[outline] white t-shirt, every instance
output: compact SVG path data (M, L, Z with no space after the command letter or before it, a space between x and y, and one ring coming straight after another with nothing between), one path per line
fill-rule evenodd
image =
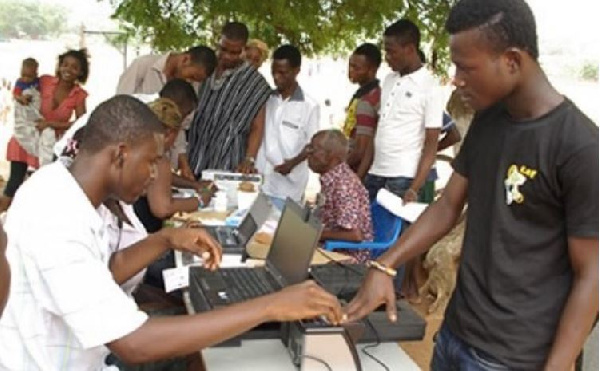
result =
M158 94L167 82L167 76L163 73L169 54L162 55L148 55L139 57L133 61L120 77L116 92L118 94L132 94L137 95L144 94L151 95ZM171 161L172 167L176 170L178 167L178 154L186 154L187 144L184 131L180 131L174 144L172 152L174 157ZM141 99L146 103L151 102Z
M288 99L283 100L279 94L272 94L266 104L266 112L265 129L262 144L257 155L256 164L257 170L264 175L263 192L267 195L285 199L289 197L296 201L300 201L304 193L309 177L308 163L304 161L298 165L287 175L283 175L274 171L274 167L281 164L286 160L297 156L310 141L312 137L319 129L319 103L305 94L299 86Z
M382 87L380 115L374 142L374 160L368 174L385 177L406 177L411 178L415 176L425 140L425 129L441 129L444 104L442 92L436 79L428 69L423 67L413 73L403 76L397 73L392 73L385 78Z
M6 309L0 321L0 370L37 370L50 371L65 370L82 371L115 370L104 365L104 360L110 351L103 345L136 331L148 318L115 282L108 268L109 257L108 234L98 213L77 183L61 162L57 161L37 171L17 192L7 216L5 227L8 237L7 257L12 271L11 292Z
M151 94L158 93L167 82L166 75L163 73L169 54L161 55L147 55L136 58L123 73L120 77L116 91L116 94Z

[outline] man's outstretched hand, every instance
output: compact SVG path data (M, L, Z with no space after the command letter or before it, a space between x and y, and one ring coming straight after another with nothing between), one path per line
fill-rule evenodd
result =
M370 269L367 274L363 283L357 294L347 307L344 308L348 321L355 321L361 319L370 313L382 304L386 303L386 311L391 322L397 322L396 296L394 291L393 278L384 273L374 269Z

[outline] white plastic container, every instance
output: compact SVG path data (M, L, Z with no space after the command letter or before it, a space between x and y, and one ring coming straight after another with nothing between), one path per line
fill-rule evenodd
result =
M249 209L252 205L258 195L258 192L247 192L239 190L237 192L237 206L238 210L240 210Z
M215 193L214 198L214 210L217 212L226 212L227 210L227 193L224 191L219 191Z

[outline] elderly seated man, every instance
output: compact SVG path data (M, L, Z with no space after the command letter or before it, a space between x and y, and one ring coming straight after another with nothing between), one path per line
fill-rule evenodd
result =
M370 212L368 193L361 181L347 164L346 159L349 147L348 141L342 132L338 130L323 130L314 135L307 149L308 155L308 163L311 170L320 175L321 189L321 200L319 209L321 220L324 225L324 229L321 236L321 240L369 241L373 239L373 230ZM369 250L353 250L348 253L358 262L365 262L369 257Z

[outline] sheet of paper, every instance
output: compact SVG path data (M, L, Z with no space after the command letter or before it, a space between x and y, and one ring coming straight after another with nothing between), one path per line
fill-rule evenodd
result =
M210 219L205 219L201 220L201 222L203 225L210 226L222 226L226 225L226 222L223 220L212 218Z
M247 266L242 260L241 254L223 254L220 266L220 268L243 267ZM201 265L203 262L202 258L195 255L193 257L193 261L192 265Z
M246 266L245 262L242 262L242 256L239 254L223 254L221 263L220 267L224 268L239 267L246 267Z
M162 271L165 287L165 291L168 293L178 289L185 288L189 287L189 266L180 267L167 269Z
M424 203L415 202L411 202L405 205L403 203L403 199L385 189L381 189L377 195L377 202L392 213L411 223L415 222L416 220L429 205Z
M259 232L267 233L273 235L276 229L277 229L278 221L279 220L267 220L262 226L259 230Z

